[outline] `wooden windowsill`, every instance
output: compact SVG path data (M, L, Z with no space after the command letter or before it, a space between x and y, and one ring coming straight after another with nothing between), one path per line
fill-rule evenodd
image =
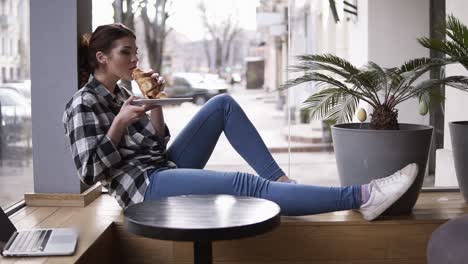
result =
M326 214L297 217L282 217L282 225L274 231L257 237L240 240L214 242L214 258L217 263L320 263L325 259L336 261L332 263L345 263L350 259L367 261L366 257L386 263L424 263L425 247L432 231L447 220L468 213L468 207L460 193L449 192L445 193L438 192L434 193L421 193L412 215L408 216L383 218L377 221L367 222L357 213L352 211L345 211ZM191 243L153 240L135 236L126 232L123 223L123 212L114 199L105 193L86 207L36 207L28 206L9 217L18 229L62 227L77 227L80 234L76 253L72 257L0 258L0 263L84 263L95 260L104 263L111 263L118 257L134 263L190 263L192 256L192 247Z
M11 216L10 218L18 230L36 228L73 227L79 229L79 238L76 253L72 256L45 257L23 258L8 258L0 257L1 263L76 263L84 253L104 234L111 228L114 222L122 218L122 209L118 205L113 198L108 195L102 195L86 207L45 207L27 206Z

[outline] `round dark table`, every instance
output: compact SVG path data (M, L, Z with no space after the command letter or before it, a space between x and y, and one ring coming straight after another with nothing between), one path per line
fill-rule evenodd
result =
M264 199L226 195L185 195L165 198L153 201L147 201L127 207L124 213L125 218L124 223L128 231L137 235L164 240L183 241L194 241L194 264L207 264L212 263L212 241L219 240L230 240L254 236L268 232L280 225L280 207L275 203Z

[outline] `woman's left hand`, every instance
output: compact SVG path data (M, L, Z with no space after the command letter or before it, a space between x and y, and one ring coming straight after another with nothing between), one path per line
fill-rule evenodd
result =
M164 90L165 86L165 80L161 75L160 77L159 73L154 73L150 76L155 79L158 86L158 92L162 92Z
M156 81L158 92L162 92L164 90L165 84L165 80L160 74L155 72L151 69L144 73L151 74L151 77Z
M155 79L156 82L158 86L158 92L162 92L164 89L165 81L163 77L158 74L160 73L156 73L151 69L150 69L145 73L150 73L152 78ZM162 107L158 105L144 105L145 109L145 111L147 111L155 109L161 109Z

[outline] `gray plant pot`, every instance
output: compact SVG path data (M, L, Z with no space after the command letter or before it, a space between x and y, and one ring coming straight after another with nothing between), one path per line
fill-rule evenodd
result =
M400 130L373 130L369 128L369 123L350 123L335 125L332 128L332 133L337 164L340 181L342 186L355 185L360 185L368 183L372 180L388 176L407 165L411 163L417 163L419 167L419 171L416 179L414 183L410 188L398 201L387 210L384 214L391 215L409 214L414 206L417 199L423 183L430 147L433 128L428 126L413 124L400 124Z
M458 121L454 122L449 122L449 126L451 137L453 155L456 173L457 178L460 189L463 195L466 202L468 202L468 121Z

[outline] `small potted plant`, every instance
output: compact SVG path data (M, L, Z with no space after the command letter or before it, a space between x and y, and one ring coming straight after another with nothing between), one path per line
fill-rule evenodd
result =
M422 38L418 39L419 43L425 47L442 53L448 56L446 59L447 63L458 63L468 70L468 27L465 25L453 15L449 15L446 20L446 25L443 31L446 36L446 40L427 38ZM454 161L457 177L460 188L466 202L468 202L468 120L461 120L449 122L449 126L451 138ZM450 76L445 79L445 83L455 88L468 91L468 78L465 76Z
M430 105L441 99L435 92L442 81L433 79L421 80L423 75L433 67L442 66L443 62L426 58L415 59L408 62L399 67L389 68L384 68L370 61L366 67L359 68L342 58L328 54L323 55L306 55L298 56L298 63L291 67L290 71L303 73L301 75L286 82L281 89L286 89L303 83L314 82L319 90L313 94L303 103L303 107L311 110L311 117L317 119L333 120L338 123L332 126L333 141L341 185L364 184L374 179L385 177L407 165L414 162L419 165L419 173L413 186L385 213L393 215L409 213L415 204L422 185L430 147L433 127L423 125L398 123L398 114L397 105L413 97L419 98L420 114L426 114ZM366 123L351 123L360 101L366 102L371 109L370 122ZM369 119L364 109L359 109L358 116L361 122Z

